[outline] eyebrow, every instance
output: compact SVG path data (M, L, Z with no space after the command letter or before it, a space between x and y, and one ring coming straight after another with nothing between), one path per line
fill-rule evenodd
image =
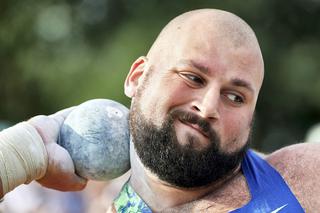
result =
M193 67L202 72L206 74L209 72L209 68L207 66L203 65L200 63L198 63L192 60L182 60L177 64L180 65L185 65Z
M235 78L231 80L231 84L237 87L242 87L247 89L254 93L254 90L250 83L242 79L238 78Z
M203 65L200 63L198 63L193 60L183 60L179 61L178 65L185 65L193 67L202 72L206 74L209 72L209 68L207 66ZM244 80L240 78L235 78L231 79L231 85L238 87L242 87L248 90L253 93L255 91L250 83L245 80Z

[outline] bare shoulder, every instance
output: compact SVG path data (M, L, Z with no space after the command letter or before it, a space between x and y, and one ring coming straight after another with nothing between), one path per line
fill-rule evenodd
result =
M304 208L310 213L316 209L320 209L320 200L318 199L320 196L320 144L303 143L289 146L281 149L267 156L266 155L266 160L277 169L277 170L283 177Z

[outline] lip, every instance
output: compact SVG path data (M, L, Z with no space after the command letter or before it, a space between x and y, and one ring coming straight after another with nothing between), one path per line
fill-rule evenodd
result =
M197 124L193 124L188 122L185 122L179 119L179 121L185 125L186 125L191 128L195 130L205 137L206 138L210 137L207 135L209 134L207 134L201 130L201 129Z

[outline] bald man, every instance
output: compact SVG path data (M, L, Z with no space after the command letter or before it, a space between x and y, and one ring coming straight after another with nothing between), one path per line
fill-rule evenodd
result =
M314 212L320 209L320 187L318 183L320 160L320 144L301 144L284 148L262 158L248 148L255 108L264 75L263 59L258 42L252 29L242 20L233 14L223 11L211 9L203 9L185 13L172 20L162 31L146 56L138 58L133 64L125 81L125 94L132 99L130 114L130 130L133 138L130 144L131 176L109 210L111 212L287 212ZM44 177L40 177L40 182L45 186L64 190L81 189L86 183L75 177L73 167L63 171L68 178L63 183L53 181L61 171L60 163L71 162L65 151L63 160L52 157L52 152L48 151L49 164ZM54 147L58 127L54 130L45 125L50 121L51 117L37 117L28 122L39 132L45 144L47 144L45 136L52 135L50 140Z

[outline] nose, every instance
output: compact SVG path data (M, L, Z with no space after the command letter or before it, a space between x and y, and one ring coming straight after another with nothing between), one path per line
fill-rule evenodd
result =
M196 112L197 114L206 119L213 120L218 120L220 116L219 113L219 108L220 92L218 89L214 88L205 91L201 94L198 94L197 98L195 100L192 104L192 110Z

